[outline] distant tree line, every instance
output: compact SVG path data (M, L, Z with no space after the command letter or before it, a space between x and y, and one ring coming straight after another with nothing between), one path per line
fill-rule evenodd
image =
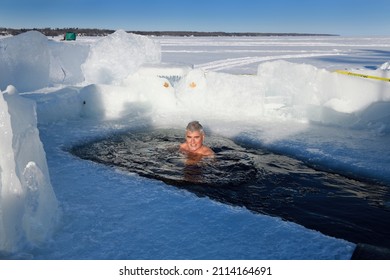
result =
M218 37L246 36L338 36L333 34L323 34L301 33L269 33L247 32L209 32L187 31L127 31L127 32L141 35L154 36L179 36ZM74 32L81 36L106 36L116 31L108 29L86 28L23 28L19 29L9 28L4 28L0 27L0 35L17 35L25 32L34 30L38 31L47 36L51 36L51 37L64 35L67 32Z
M81 28L54 28L56 29L48 28L23 28L19 29L7 28L1 28L0 26L0 35L16 35L29 31L34 31L32 30L38 31L47 36L53 37L56 36L62 36L67 32L74 32L81 36L106 36L114 32L114 30L103 29Z
M210 32L188 31L130 31L133 33L142 35L163 36L189 36L208 37L206 36L213 37L224 37L247 36L254 36L252 37L259 36L338 36L331 34L322 34L300 33L270 33L248 32Z

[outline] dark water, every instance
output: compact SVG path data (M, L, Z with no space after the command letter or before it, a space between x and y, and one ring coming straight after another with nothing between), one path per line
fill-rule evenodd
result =
M161 180L171 185L188 190L199 196L205 196L227 204L242 206L254 212L277 216L334 237L341 238L356 243L363 243L390 248L390 197L389 186L355 180L336 174L313 169L301 161L285 156L271 153L265 150L253 149L239 145L228 139L216 136L207 137L207 143L216 153L215 158L190 158L178 150L179 145L184 139L182 131L172 130L155 130L146 132L130 132L74 147L71 152L81 158L105 164L147 177Z

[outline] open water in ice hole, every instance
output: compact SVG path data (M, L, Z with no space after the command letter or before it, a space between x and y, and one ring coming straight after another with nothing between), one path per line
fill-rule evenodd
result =
M390 199L389 186L348 178L338 174L317 170L296 159L264 150L245 147L225 138L211 135L207 137L207 143L216 153L215 158L191 158L179 151L178 146L184 139L183 131L168 129L134 132L112 135L107 138L79 145L72 148L71 153L83 159L90 160L108 165L143 176L160 180L170 185L185 189L202 197L206 196L223 203L245 207L254 212L275 216L300 224L308 228L317 230L325 234L357 243L363 243L390 248Z

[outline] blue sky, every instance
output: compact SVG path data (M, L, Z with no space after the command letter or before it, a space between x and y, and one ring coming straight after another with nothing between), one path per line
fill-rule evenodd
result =
M377 0L373 1L363 0L108 0L104 1L84 0L1 0L0 5L0 27L22 28L45 27L57 28L68 27L79 27L153 31L173 30L192 31L260 32L326 33L344 35L390 35L390 0Z

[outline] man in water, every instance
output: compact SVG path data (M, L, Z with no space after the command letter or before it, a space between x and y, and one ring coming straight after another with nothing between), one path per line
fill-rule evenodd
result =
M188 124L186 128L186 141L180 145L180 150L186 152L190 154L202 156L210 156L214 155L214 152L208 147L203 145L203 142L205 138L205 134L202 125L197 121L193 121Z

